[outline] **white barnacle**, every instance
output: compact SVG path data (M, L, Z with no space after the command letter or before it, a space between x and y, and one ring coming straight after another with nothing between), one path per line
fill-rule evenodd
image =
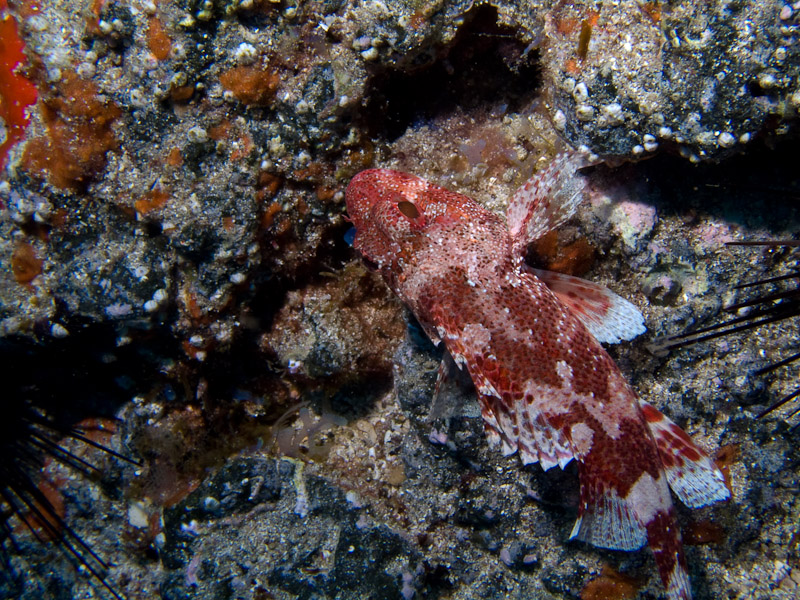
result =
M258 55L256 49L253 45L246 42L239 44L234 51L234 58L239 64L246 65L254 63Z
M556 129L563 130L565 129L567 121L566 116L563 111L558 109L553 116L553 123Z

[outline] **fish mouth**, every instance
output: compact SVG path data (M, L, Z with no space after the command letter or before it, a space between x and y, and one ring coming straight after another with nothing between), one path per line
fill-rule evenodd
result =
M363 226L365 218L371 211L374 205L379 202L382 195L379 173L380 169L371 169L359 173L352 178L345 191L345 198L348 215L358 231Z

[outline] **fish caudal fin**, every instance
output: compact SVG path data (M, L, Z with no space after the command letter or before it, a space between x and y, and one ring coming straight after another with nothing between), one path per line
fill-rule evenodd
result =
M730 492L725 483L724 476L707 454L695 444L689 436L676 424L650 404L640 401L641 408L658 448L660 457L665 470L670 488L687 507L696 508L730 498Z
M566 221L573 214L582 200L585 183L584 178L577 173L578 169L589 165L587 159L580 153L573 151L557 155L547 167L530 178L512 197L507 212L507 223L512 242L512 249L515 255L523 257L529 244Z
M657 567L663 584L666 589L669 600L691 600L692 596L685 557L683 553L680 532L674 514L674 509L670 506L669 511L657 511L651 518L647 525L647 539L654 556Z
M581 485L581 504L578 517L570 538L580 539L599 547L621 550L635 550L648 543L652 551L663 583L671 600L691 600L691 592L679 529L677 524L666 478L662 472L656 479L646 469L631 486L623 492L619 492L613 483L594 475L599 470L579 461L579 470ZM590 455L584 458L591 463L593 459Z
M640 311L633 304L617 295L604 286L576 277L550 271L528 268L526 270L542 280L559 299L564 304L580 319L594 337L602 343L614 344L624 340L630 340L645 332L644 319Z

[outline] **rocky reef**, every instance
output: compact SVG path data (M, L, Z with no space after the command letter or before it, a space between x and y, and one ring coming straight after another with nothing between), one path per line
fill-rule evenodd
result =
M89 476L47 460L37 485L52 490L66 523L110 565L104 577L117 593L128 598L653 598L662 592L649 554L608 552L566 540L576 514L576 473L547 473L487 448L473 391L466 382L445 407L430 405L440 353L349 245L343 192L352 175L368 167L408 170L502 212L514 190L566 144L604 158L578 216L530 250L531 263L602 282L641 308L652 338L715 322L723 306L748 296L734 285L791 272L799 259L790 249L726 248L727 241L798 238L797 130L800 107L800 4L779 0L578 2L315 0L0 0L0 345L22 362L9 382L8 407L37 388L80 408L61 416L71 425L100 416L114 423L102 443L142 461L134 466L72 439L64 447L100 467ZM731 503L680 515L696 598L795 598L800 587L797 418L787 409L756 419L765 407L792 392L798 364L760 376L755 372L796 352L797 319L658 356L640 339L610 351L643 398L671 416L726 466L733 492ZM42 543L9 515L8 567L0 576L3 596L40 599L109 594L87 571L75 568L52 540Z

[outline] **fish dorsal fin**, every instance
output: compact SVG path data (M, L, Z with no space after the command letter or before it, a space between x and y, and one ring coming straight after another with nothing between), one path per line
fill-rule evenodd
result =
M524 257L527 246L563 223L573 215L584 196L585 179L576 171L590 164L586 157L575 151L558 154L544 170L538 172L516 191L509 204L507 212L507 222L512 244L512 250L515 256Z
M707 454L695 444L687 434L677 425L662 413L649 404L640 400L642 411L656 442L669 485L672 490L685 505L691 508L698 508L712 503L729 499L731 494L725 483L724 476Z
M644 319L641 313L633 304L617 295L604 286L576 277L550 271L527 268L525 269L544 282L550 289L584 324L592 335L600 342L612 344L625 340L630 340L645 332Z

